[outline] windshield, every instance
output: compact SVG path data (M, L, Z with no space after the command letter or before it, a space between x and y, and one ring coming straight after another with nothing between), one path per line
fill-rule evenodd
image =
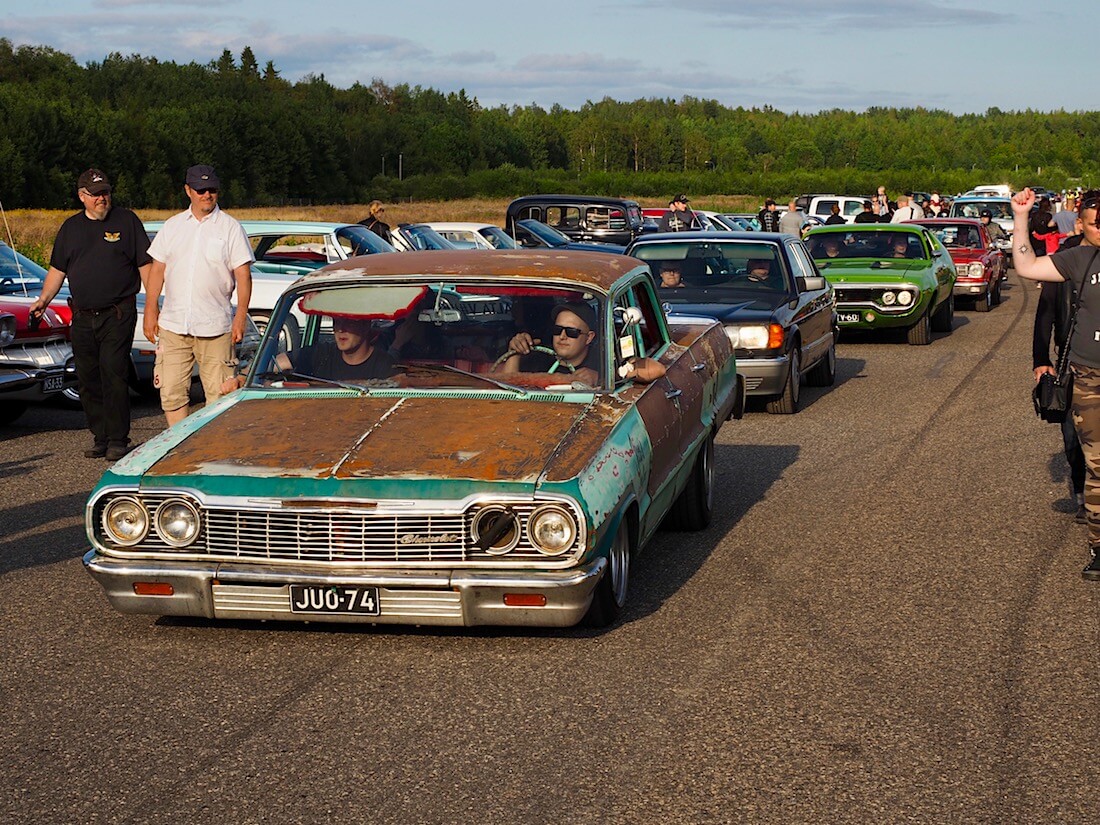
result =
M981 201L955 201L952 205L949 217L958 217L979 218L982 210L990 210L993 219L1012 219L1010 201L997 201L983 200Z
M554 391L603 389L606 385L602 319L604 301L599 295L567 288L450 277L447 281L354 282L317 288L305 285L283 296L268 327L249 385L270 388L335 385L365 391L382 388L453 388L524 391L534 388Z
M948 225L940 224L928 226L947 248L983 248L980 230L975 225L961 223Z
M401 225L400 229L414 250L435 250L452 249L457 248L432 228L422 224Z
M391 245L366 227L358 225L349 225L337 229L335 233L337 241L343 249L346 256L351 257L376 253L397 251Z
M648 263L656 281L661 300L673 303L725 302L755 296L784 296L791 292L790 276L785 267L777 243L709 241L636 244L631 254Z
M570 243L569 237L544 223L533 219L525 219L517 222L517 238L522 245L534 245L556 247ZM534 236L533 240L526 236Z
M813 232L807 237L806 245L812 257L819 262L839 258L918 259L927 258L920 236L916 233L903 231L863 231L856 230L841 232Z
M5 244L0 243L0 295L39 296L47 272L43 268Z
M514 240L505 233L501 228L494 226L479 229L481 235L496 249L516 249L517 245Z

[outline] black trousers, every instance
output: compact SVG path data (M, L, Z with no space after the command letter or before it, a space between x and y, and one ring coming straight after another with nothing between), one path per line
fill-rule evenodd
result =
M103 446L124 446L128 444L131 420L128 378L137 316L135 302L131 300L94 314L78 310L73 313L71 336L81 402L96 445Z

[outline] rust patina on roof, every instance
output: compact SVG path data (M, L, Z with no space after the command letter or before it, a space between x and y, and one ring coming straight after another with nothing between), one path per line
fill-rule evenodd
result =
M379 254L357 257L328 265L303 277L299 282L328 282L345 280L345 276L367 277L422 276L431 280L438 278L516 278L548 282L569 282L576 286L606 293L624 275L644 265L635 258L611 254L574 251L522 250L445 250Z

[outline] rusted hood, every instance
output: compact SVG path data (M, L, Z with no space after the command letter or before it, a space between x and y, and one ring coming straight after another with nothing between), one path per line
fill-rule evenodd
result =
M462 479L535 483L549 463L580 468L617 419L599 404L536 401L441 398L291 398L283 397L241 400L171 449L146 472L146 476L212 475L275 478L350 479Z

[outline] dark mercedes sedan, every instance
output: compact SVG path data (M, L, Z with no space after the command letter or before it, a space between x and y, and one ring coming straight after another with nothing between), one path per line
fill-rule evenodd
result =
M660 298L669 314L711 317L722 323L734 347L739 372L745 377L747 395L765 398L769 413L790 414L800 409L800 385L827 386L834 384L838 330L833 289L819 272L801 241L789 235L757 232L696 232L658 234L641 237L628 247L627 253L648 263L657 283Z

